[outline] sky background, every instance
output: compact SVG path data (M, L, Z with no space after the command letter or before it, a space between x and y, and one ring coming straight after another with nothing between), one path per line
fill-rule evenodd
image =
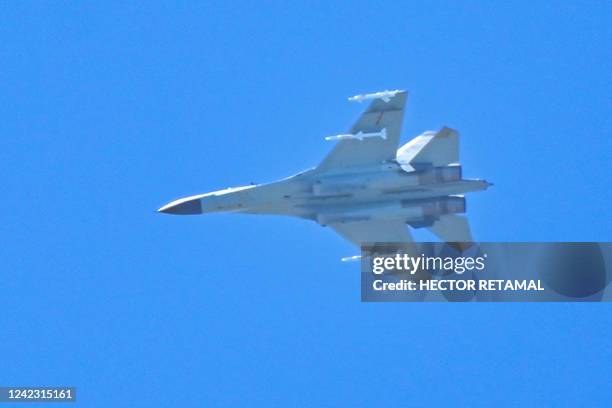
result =
M444 124L460 130L464 175L494 181L495 187L467 198L474 236L480 241L610 241L612 90L612 5L608 2L384 2L75 2L13 1L0 4L0 172L2 176L0 208L0 385L76 385L80 406L452 406L605 406L611 404L612 312L608 304L360 304L358 265L338 261L358 251L326 228L298 219L236 215L173 217L155 213L156 208L176 198L232 186L270 181L316 165L332 146L323 136L346 131L365 106L347 102L348 95L398 88L410 91L402 141Z

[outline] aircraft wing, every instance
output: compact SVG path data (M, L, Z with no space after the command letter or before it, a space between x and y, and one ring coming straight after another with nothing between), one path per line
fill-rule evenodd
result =
M414 242L407 225L401 220L366 220L362 221L358 221L330 224L328 225L344 238L356 245L359 246L365 243L400 243L409 244Z
M445 242L463 242L465 243L473 241L469 224L467 218L460 215L450 214L452 215L443 215L428 229Z
M381 132L385 128L386 138L377 137L365 138L363 140L351 139L340 140L317 168L317 170L327 170L340 167L377 164L387 160L395 160L398 147L407 96L406 91L400 91L386 102L380 98L372 101L367 109L348 132L352 134Z

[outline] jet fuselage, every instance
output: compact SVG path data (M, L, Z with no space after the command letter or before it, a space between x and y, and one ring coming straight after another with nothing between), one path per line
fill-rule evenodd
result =
M226 212L296 216L316 221L322 225L372 219L401 219L414 225L431 222L441 215L465 212L465 201L461 194L486 189L490 184L483 180L466 180L461 178L461 167L457 165L427 168L406 172L399 164L390 162L375 166L361 166L331 171L318 171L314 169L271 183L231 188L177 200L161 208L160 212L172 214L196 214Z

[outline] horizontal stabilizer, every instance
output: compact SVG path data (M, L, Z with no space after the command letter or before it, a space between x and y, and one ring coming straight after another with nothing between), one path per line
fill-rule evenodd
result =
M427 166L440 167L459 162L459 141L458 134L455 130L445 127L437 132L428 131L418 136L400 148L397 153L397 160L400 165L415 168L422 166Z

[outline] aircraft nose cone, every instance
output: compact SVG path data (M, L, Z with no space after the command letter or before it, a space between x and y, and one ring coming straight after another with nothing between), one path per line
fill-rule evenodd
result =
M201 214L202 210L201 203L199 199L194 199L186 198L188 199L183 199L172 202L160 208L158 212L169 214L180 215L188 215Z

